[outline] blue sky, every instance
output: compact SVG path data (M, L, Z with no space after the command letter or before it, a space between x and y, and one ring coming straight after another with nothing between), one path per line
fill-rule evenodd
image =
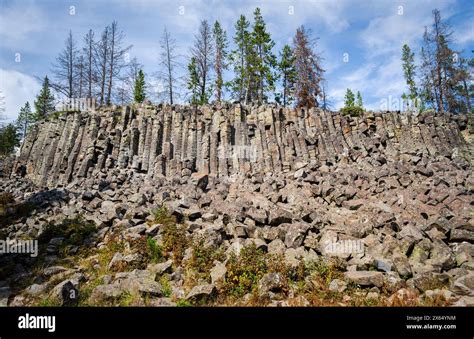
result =
M329 97L334 109L341 107L346 87L361 91L366 108L379 110L383 99L398 98L406 89L401 68L400 56L402 43L408 43L415 52L419 52L424 27L432 23L432 9L437 8L454 29L454 49L466 51L464 55L473 56L470 52L474 47L474 2L470 0L419 0L413 1L375 0L261 0L238 1L130 0L68 0L18 1L0 0L0 89L5 97L8 118L15 118L21 106L28 100L32 104L41 84L35 79L50 73L52 63L63 46L68 31L71 30L78 43L91 27L98 36L105 26L115 19L126 35L126 44L132 44L131 57L135 57L142 63L149 79L158 70L159 40L165 25L176 40L183 64L201 20L206 19L211 22L218 19L226 30L230 41L234 31L234 25L240 14L244 14L250 19L255 8L260 7L270 33L276 44L273 52L277 55L283 44L290 43L297 27L303 24L319 38L317 49L323 56L323 66L326 70ZM71 5L76 13L71 16ZM345 63L344 56L350 59Z

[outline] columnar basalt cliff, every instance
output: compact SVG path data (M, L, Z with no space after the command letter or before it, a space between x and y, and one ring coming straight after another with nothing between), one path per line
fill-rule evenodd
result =
M39 239L40 248L37 260L20 255L0 255L0 305L68 304L91 305L174 305L178 304L291 305L474 305L474 244L472 140L466 129L466 117L446 114L366 113L359 118L313 109L289 109L272 106L244 107L238 104L217 106L144 106L110 107L91 112L71 112L32 127L10 172L0 180L0 239ZM72 300L67 297L74 288L81 298Z
M368 113L361 117L349 117L316 109L290 109L267 106L243 108L239 105L218 107L163 106L133 109L129 107L107 109L96 113L69 113L56 120L44 122L34 127L24 143L14 171L27 176L37 184L52 187L94 176L101 172L126 169L133 172L146 174L148 179L189 177L194 172L208 174L213 177L224 177L235 174L247 175L284 173L297 170L309 164L322 164L340 162L365 164L375 166L388 162L396 162L400 154L450 155L464 143L458 130L465 122L448 115L427 114L416 117L409 114L392 113Z

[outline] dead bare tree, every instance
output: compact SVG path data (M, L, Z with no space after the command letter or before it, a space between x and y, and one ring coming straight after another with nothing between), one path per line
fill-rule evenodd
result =
M167 93L169 98L169 103L172 105L174 101L174 97L175 93L174 89L176 78L175 71L179 66L178 60L178 56L175 51L176 49L176 41L171 36L166 27L165 26L163 34L160 40L160 69L158 73L159 79L163 81L164 85L164 89Z
M117 88L116 93L114 97L120 104L124 104L133 101L134 92L134 88L138 73L140 69L143 69L143 65L140 64L135 57L131 59L126 68L124 75L122 75L117 83Z
M72 31L70 31L65 42L65 46L57 58L52 71L56 81L51 86L57 91L65 95L69 98L73 98L76 94L75 81L77 76L76 72L77 68L78 52L75 41L72 35Z
M296 103L297 107L305 107L310 108L319 106L318 98L321 98L321 89L320 82L325 79L323 77L324 70L321 66L321 58L315 51L316 43L316 39L312 38L310 31L306 30L304 26L300 26L297 30L294 40L294 46L295 68L298 75L295 84Z
M95 57L94 48L95 44L94 39L94 33L91 28L84 38L84 43L85 47L83 49L83 53L85 57L85 62L84 66L87 73L86 81L87 85L87 97L92 99L93 93L93 86L96 80L95 69L94 70Z
M210 26L206 20L202 20L200 26L199 31L195 38L194 46L191 50L192 57L195 58L197 66L199 85L199 103L202 104L208 103L210 97L212 93L209 89L208 83L210 82L210 72L212 65L214 50L212 38L212 32Z
M79 97L77 98L82 98L83 94L83 87L85 83L84 63L84 56L80 55L78 58L77 64L75 65L77 70L77 84L76 89L77 87L77 91L76 95Z
M95 59L96 63L95 65L100 83L99 84L99 101L100 105L104 104L105 91L107 72L108 57L109 48L108 44L109 40L109 27L107 26L104 30L99 41L95 45L94 51L95 53Z
M122 70L126 65L125 57L127 52L132 48L132 44L124 48L122 46L125 35L123 32L118 30L118 23L115 21L113 21L109 29L109 38L110 40L108 44L109 49L108 80L108 86L105 101L108 106L111 102L111 97L113 86L113 81L119 77Z

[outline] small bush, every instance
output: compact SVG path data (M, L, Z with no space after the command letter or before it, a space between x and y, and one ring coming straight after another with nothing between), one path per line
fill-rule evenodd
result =
M238 257L234 254L232 254L227 263L227 273L223 288L225 294L238 298L250 292L257 287L258 282L267 271L267 265L264 252L254 245L243 247Z
M323 283L326 287L332 280L336 278L340 278L342 274L340 271L339 263L336 261L331 261L319 260L317 261L312 261L305 264L307 272L320 280L319 281Z
M65 219L59 224L55 224L51 223L47 224L44 230L39 237L39 242L43 243L47 243L51 238L61 237L65 238L64 245L82 245L85 239L92 235L96 230L96 226L93 224L85 222L81 217L78 217L73 219Z
M163 229L162 233L163 241L163 251L165 255L170 255L172 252L174 262L177 265L181 264L181 262L184 256L184 253L188 245L188 240L186 232L186 228L184 225L170 224L163 224Z
M192 303L184 299L181 299L176 302L176 306L181 307L191 307L192 305Z
M164 206L163 206L153 211L155 223L158 223L163 225L167 225L176 224L176 218L172 215L170 213L166 207Z
M162 276L161 276L159 280L160 285L161 284L163 296L166 297L170 297L172 293L172 289L170 283L170 281L167 275L166 274Z
M153 238L149 237L147 239L147 247L149 256L152 263L156 263L160 261L163 258L162 249Z
M362 107L354 106L352 107L344 107L340 110L343 115L347 116L358 117L364 114L364 110Z
M194 270L198 273L208 274L214 265L214 261L216 260L220 261L224 260L224 255L222 247L219 249L214 246L205 246L205 239L201 237L192 242L192 255L190 260L188 266Z

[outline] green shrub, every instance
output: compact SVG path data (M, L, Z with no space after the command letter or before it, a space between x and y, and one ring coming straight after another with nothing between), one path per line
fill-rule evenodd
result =
M51 223L47 224L44 230L39 237L39 243L47 243L51 238L61 237L65 238L64 245L82 245L85 239L92 235L96 231L96 227L94 224L86 222L80 217L78 217L71 219L64 219L61 223L57 224Z
M147 241L147 247L151 262L155 263L159 262L162 258L163 254L162 253L162 248L157 244L156 240L148 236Z
M364 110L362 107L354 106L352 107L344 107L340 110L343 115L347 116L358 117L364 114Z
M162 276L161 276L159 280L160 285L161 284L163 296L166 297L170 297L172 293L172 289L170 283L170 281L167 275L166 274Z
M267 264L264 252L252 244L252 245L242 248L238 257L233 253L226 264L227 270L226 278L223 285L223 289L225 294L238 298L250 292L257 287L258 282L267 271Z
M220 261L224 260L224 256L223 249L219 247L219 249L214 246L205 246L205 239L201 237L194 240L192 244L192 255L188 264L188 266L194 270L198 273L208 274L214 265L214 261L216 260Z
M163 240L163 251L165 255L170 255L172 252L174 262L178 265L180 264L184 256L184 253L188 245L188 240L186 232L186 228L184 225L170 224L163 224L162 238Z
M176 302L176 306L181 307L191 307L192 305L192 303L184 299L181 299Z
M158 224L166 225L175 224L176 222L176 218L172 215L170 213L166 207L167 206L162 206L154 211L153 213L154 215L154 219L155 223L160 223Z

